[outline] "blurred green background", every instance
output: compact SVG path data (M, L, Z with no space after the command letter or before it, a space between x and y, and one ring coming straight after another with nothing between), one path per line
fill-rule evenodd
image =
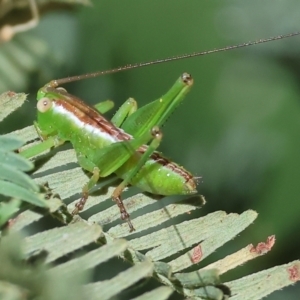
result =
M242 275L299 259L300 249L297 239L299 230L300 160L299 156L300 100L299 78L300 54L300 36L262 45L186 60L138 69L79 82L66 86L69 91L91 104L107 99L113 99L118 107L129 97L134 97L141 106L164 94L182 72L192 73L195 81L194 88L163 129L164 137L160 150L167 156L185 167L197 176L202 176L203 180L198 191L206 197L207 205L201 210L203 214L217 210L239 213L247 209L255 209L259 214L257 221L241 235L214 255L214 260L249 244L265 241L268 236L275 234L277 241L272 251L266 256L257 259L223 277L226 281ZM209 1L201 0L103 1L97 0L90 6L62 6L51 3L47 6L41 7L43 14L37 28L16 36L12 41L0 44L0 92L10 90L29 93L29 101L20 113L9 118L1 129L2 133L33 123L35 112L35 97L37 89L51 79L107 69L135 62L147 61L190 52L211 49L300 30L300 2L295 0ZM267 299L299 299L300 288L299 284L272 295ZM25 3L22 11L28 15L25 1L19 1ZM12 11L10 17L5 20L14 19ZM42 4L48 1L37 1Z

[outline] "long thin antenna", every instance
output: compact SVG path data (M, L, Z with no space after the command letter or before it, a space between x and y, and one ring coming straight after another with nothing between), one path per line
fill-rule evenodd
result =
M112 69L109 70L99 71L91 73L75 76L54 80L53 80L45 86L53 87L57 87L63 84L81 80L84 79L93 78L99 76L133 69L143 67L180 60L206 55L220 52L242 48L274 41L292 37L300 35L300 31L291 33L288 34L275 36L269 38L246 42L242 44L227 46L222 48L216 49L200 52L195 52L188 54L184 54L170 57L162 59L153 60L153 61L130 64Z

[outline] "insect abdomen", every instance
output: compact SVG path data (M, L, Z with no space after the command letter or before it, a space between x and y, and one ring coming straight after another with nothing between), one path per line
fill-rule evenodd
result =
M158 152L154 152L153 154L137 174L133 178L129 183L143 190L154 194L167 196L168 195L180 195L193 194L197 192L196 187L196 181L191 173L190 173L178 165L161 156ZM129 170L136 164L138 158L134 157L127 162L119 169L115 172L119 177L124 178Z

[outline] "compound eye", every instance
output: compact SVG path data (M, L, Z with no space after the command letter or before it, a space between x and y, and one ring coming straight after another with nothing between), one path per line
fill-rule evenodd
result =
M52 102L50 98L44 97L45 98L41 98L37 103L37 109L41 112L43 113L49 110L52 106Z

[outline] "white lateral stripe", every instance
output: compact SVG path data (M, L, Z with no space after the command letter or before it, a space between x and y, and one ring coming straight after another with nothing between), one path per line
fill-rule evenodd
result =
M90 134L95 135L112 143L114 143L120 141L109 134L103 131L88 124L86 124L79 119L72 113L64 108L63 106L57 105L54 104L53 111L58 114L63 115L70 120L75 123L78 127L78 128L83 129L90 133Z

